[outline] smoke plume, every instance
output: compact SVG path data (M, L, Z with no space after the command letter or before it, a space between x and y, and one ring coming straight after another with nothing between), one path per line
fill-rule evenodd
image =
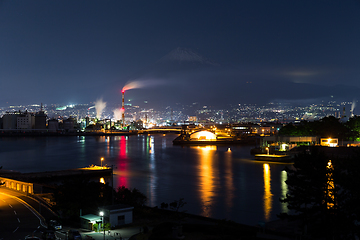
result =
M123 88L122 91L126 91L132 89L148 87L153 86L164 84L165 82L161 80L157 79L148 79L146 80L135 80L127 82Z
M101 115L103 111L106 107L106 102L102 102L104 101L101 99L97 99L99 100L96 100L95 104L96 114L96 118L99 119L101 118Z
M122 111L123 113L122 109L114 109L113 112L115 121L116 120L121 120L122 116Z

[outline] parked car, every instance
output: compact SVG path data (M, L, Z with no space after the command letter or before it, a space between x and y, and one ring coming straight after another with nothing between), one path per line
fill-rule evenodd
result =
M81 234L76 230L68 230L68 240L82 240Z
M60 230L62 229L62 225L56 220L50 220L48 225L49 227L47 228L54 230Z

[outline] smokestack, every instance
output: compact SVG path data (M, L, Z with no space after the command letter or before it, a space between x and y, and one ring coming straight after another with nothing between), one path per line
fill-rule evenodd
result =
M122 90L122 124L124 129L125 125L125 115L124 100L124 96L125 90Z

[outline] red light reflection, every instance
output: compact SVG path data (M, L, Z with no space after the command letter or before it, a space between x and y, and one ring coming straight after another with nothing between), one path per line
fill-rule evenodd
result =
M119 184L119 187L123 186L127 187L128 183L127 178L127 141L125 136L121 136L119 143L120 150L119 151L119 159L120 161L118 165L119 171L120 171L118 180Z

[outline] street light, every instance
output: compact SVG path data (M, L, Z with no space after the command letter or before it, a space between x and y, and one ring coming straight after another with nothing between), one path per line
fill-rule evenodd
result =
M103 166L103 162L104 158L102 156L101 161L101 168Z
M104 212L102 211L100 211L100 215L102 218L102 222L104 233L104 240L105 240L105 233L104 220Z

